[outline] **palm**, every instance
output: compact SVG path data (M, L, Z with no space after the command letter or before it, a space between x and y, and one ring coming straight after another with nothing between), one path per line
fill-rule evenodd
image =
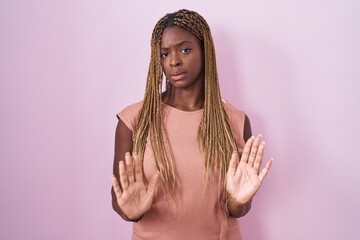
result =
M230 178L227 182L227 190L230 195L238 202L246 203L247 202L252 198L260 187L261 183L257 174L252 167L244 163L239 163L238 169L239 173L239 177L234 177Z
M130 186L127 190L123 192L121 196L117 199L119 207L121 208L124 214L130 218L134 215L135 216L140 216L151 208L152 200L153 199L152 195L148 193L146 187L144 183L134 183L134 184Z
M251 200L261 186L262 182L271 166L271 160L267 162L265 167L260 173L259 171L262 160L264 149L264 143L260 143L261 136L256 138L257 139L251 138L246 144L240 162L237 154L233 154L233 155L230 161L229 168L227 173L226 186L227 191L232 199L239 205L245 204Z
M126 170L123 162L119 162L119 173L120 177L121 189L117 180L114 176L113 179L113 185L117 200L118 205L124 214L130 219L135 219L141 216L150 209L153 201L155 190L156 185L158 180L158 173L155 173L151 178L148 184L146 184L146 179L143 179L143 172L140 159L136 154L133 161L127 153L125 158L126 166Z

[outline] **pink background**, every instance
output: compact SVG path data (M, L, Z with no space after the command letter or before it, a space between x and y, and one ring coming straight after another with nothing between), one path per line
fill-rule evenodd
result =
M70 0L0 0L0 233L0 239L88 239L130 239L131 224L124 222L112 211L110 201L114 130L117 122L115 113L127 105L142 99L149 60L151 31L157 20L165 14L183 8L195 9L209 21L216 46L223 97L248 113L255 134L262 133L267 143L267 157L275 157L273 168L254 202L252 211L241 220L244 239L286 240L315 239L360 239L359 229L360 175L359 143L360 101L360 2L356 0L266 1L134 1L95 0L91 1Z

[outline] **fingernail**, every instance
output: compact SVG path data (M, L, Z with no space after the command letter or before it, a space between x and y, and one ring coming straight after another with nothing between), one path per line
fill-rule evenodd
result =
M137 154L137 152L133 152L133 156L136 156Z
M262 134L257 135L261 138L262 136Z
M126 156L130 156L130 153L128 152L125 153Z
M265 141L263 141L262 144L265 145Z
M253 136L251 136L251 139L255 139L255 137Z

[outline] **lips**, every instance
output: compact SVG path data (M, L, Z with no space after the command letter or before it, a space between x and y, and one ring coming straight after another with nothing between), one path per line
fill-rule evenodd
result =
M181 72L177 71L179 72L174 72L170 74L170 76L171 80L176 81L180 80L184 78L186 74L186 72Z

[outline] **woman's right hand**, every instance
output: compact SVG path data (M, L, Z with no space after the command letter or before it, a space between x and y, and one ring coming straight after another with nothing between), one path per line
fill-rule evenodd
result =
M132 157L128 151L125 155L125 161L119 161L119 168L120 184L114 175L112 178L112 183L115 194L116 195L117 203L121 210L126 216L130 220L134 220L139 218L148 211L151 207L154 198L155 192L159 177L159 172L157 171L150 179L148 183L145 183L142 165L142 161L140 157L135 152Z

